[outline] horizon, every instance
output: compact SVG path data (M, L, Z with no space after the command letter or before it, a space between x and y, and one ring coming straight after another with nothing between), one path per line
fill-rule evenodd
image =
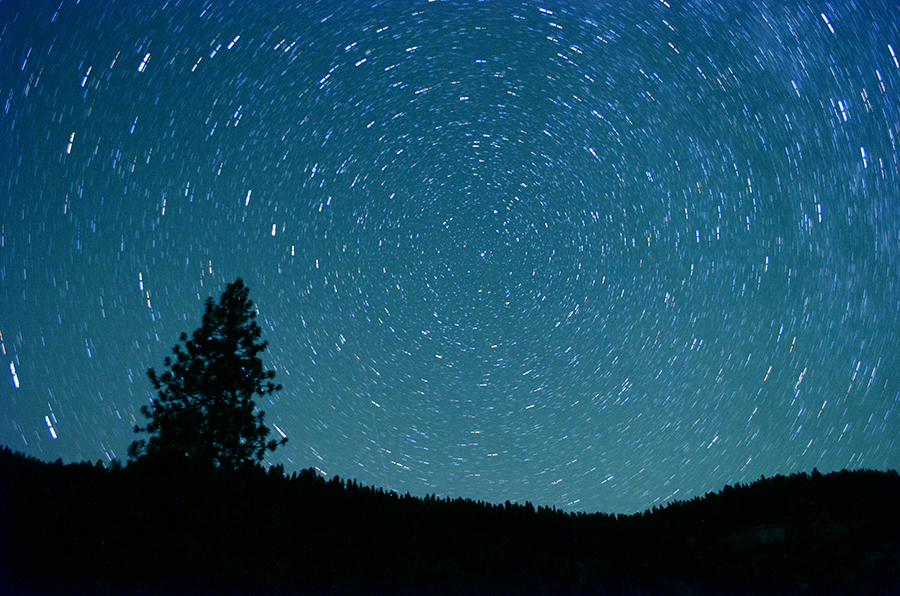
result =
M380 486L363 483L356 478L339 477L339 475L329 476L317 468L311 467L298 470L282 469L282 477L290 480L310 470L325 482L338 481L344 488L354 483L357 488L379 492L399 498L409 497L422 501L433 498L441 501L452 502L459 499L490 507L503 507L507 503L523 507L530 505L536 511L543 508L571 515L585 514L590 516L595 514L618 517L638 516L664 509L673 504L682 504L720 494L727 488L743 488L781 478L825 476L846 473L871 473L900 475L897 469L887 469L883 470L867 468L843 469L822 473L815 468L810 472L803 471L765 476L746 482L739 482L724 485L720 489L693 496L689 499L675 499L659 504L655 504L646 509L631 512L568 510L559 507L528 501L514 501L496 502L473 499L464 495L446 495L431 493L423 495L414 495L408 492L403 493ZM7 449L15 456L34 459L41 464L55 465L60 462L64 465L88 464L94 467L100 466L107 471L113 471L115 461L121 465L120 469L128 468L135 460L114 460L106 462L99 460L93 462L85 460L69 462L62 461L62 457L53 461L46 461L0 444L0 450ZM253 463L268 474L275 465L265 465L269 462ZM220 471L215 467L210 469L214 473Z

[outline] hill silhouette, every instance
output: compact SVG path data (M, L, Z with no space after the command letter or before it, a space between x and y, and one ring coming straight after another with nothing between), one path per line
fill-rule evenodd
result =
M900 592L900 475L867 470L775 476L635 515L575 514L529 504L490 504L463 499L413 498L335 478L326 481L312 469L286 476L280 467L214 471L171 456L148 457L127 467L43 462L0 447L0 592L14 594L682 594L895 594Z

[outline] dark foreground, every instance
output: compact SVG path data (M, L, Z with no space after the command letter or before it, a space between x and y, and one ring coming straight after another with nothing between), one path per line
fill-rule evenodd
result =
M568 514L552 509L512 504L492 505L470 501L404 497L336 479L326 482L310 469L286 478L278 470L204 471L178 461L147 461L112 470L89 464L44 463L1 448L0 459L0 593L9 594L613 594L900 594L900 476L895 472L859 471L771 478L633 516Z

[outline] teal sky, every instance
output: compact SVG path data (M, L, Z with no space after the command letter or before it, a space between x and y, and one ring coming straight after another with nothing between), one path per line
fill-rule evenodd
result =
M199 327L204 301L239 276L248 284L270 347L265 360L285 389L259 406L291 442L268 458L292 472L307 467L396 491L553 506L569 510L631 512L778 473L900 467L900 367L896 347L900 339L900 152L900 16L891 1L842 4L759 2L319 2L186 2L35 2L0 5L0 342L7 378L0 382L0 443L46 460L123 459L152 388L145 369L160 366L180 333Z

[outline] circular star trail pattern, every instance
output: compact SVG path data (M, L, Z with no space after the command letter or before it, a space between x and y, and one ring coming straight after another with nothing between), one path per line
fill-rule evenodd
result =
M891 2L819 3L630 1L626 2L247 2L186 2L34 2L1 5L0 276L2 356L9 371L0 389L0 443L46 460L122 459L152 392L145 370L160 366L180 333L197 328L204 301L239 276L249 285L269 347L265 361L286 389L260 403L274 434L291 440L267 459L292 471L308 467L403 493L536 503L570 510L632 512L779 473L899 467L900 333L898 147L900 140L900 14Z

